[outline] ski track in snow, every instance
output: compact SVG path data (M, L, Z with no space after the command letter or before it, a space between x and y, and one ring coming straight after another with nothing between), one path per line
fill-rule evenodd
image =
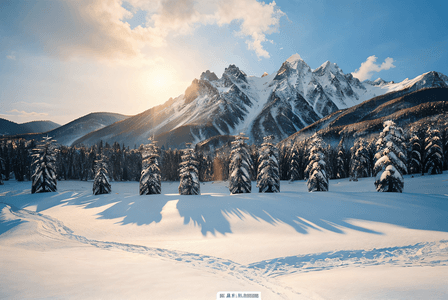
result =
M350 250L309 254L277 258L244 265L226 259L205 255L173 250L107 241L94 240L76 234L59 220L43 214L24 209L20 209L6 203L1 202L8 213L23 221L33 222L37 223L37 233L45 237L55 240L62 240L67 239L72 240L106 250L111 250L115 249L162 259L185 263L194 268L201 269L214 273L223 272L238 279L257 284L271 291L284 299L288 299L284 292L298 294L289 287L283 286L277 282L276 277L297 273L303 273L349 267L359 267L383 265L407 267L430 266L448 266L448 240L443 240L436 242L427 242L404 246L367 250Z
M40 235L53 240L62 240L65 238L106 250L112 250L116 249L132 253L146 255L151 257L174 261L185 263L194 268L201 269L214 273L223 272L239 280L244 280L248 282L255 283L269 290L284 299L289 299L286 295L278 290L282 290L289 293L301 294L293 292L290 288L282 286L273 280L263 276L263 272L255 268L245 266L229 260L206 255L185 252L159 248L154 248L145 246L89 239L83 236L77 235L69 228L64 225L61 221L46 215L24 209L20 209L6 203L0 202L0 204L3 204L10 214L23 221L34 222L37 224L37 230Z

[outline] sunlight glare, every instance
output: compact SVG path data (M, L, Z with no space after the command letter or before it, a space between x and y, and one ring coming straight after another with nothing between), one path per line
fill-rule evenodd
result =
M140 78L140 87L143 93L144 93L153 101L155 100L159 104L160 104L166 101L171 97L175 97L182 93L186 86L179 89L179 85L178 74L176 74L175 70L169 66L163 65L157 65L159 66L154 66L142 72Z

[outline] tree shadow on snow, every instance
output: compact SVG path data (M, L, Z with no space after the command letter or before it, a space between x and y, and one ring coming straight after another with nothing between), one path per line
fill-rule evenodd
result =
M117 197L116 199L112 199L109 197L101 197L101 194L85 207L86 209L104 206L112 203L114 203L103 211L97 214L99 219L107 219L124 218L116 224L127 225L125 224L147 225L153 223L153 222L158 223L162 220L162 209L170 199L172 198L164 195L136 195L124 197Z
M160 222L162 218L161 212L166 203L174 198L166 195L141 195L133 191L126 191L118 193L113 190L111 194L99 195L93 195L91 189L91 183L87 182L79 182L79 187L75 190L59 190L55 192L31 194L29 189L25 189L20 192L11 193L1 200L8 204L21 209L28 208L37 212L41 212L59 205L64 206L68 205L73 206L79 206L86 209L105 207L105 209L97 214L99 219L109 219L124 218L116 223L121 225L132 224L143 225ZM6 228L5 222L3 222L2 228ZM12 223L6 231L10 229L12 225L18 226ZM138 182L136 186L138 189Z
M187 225L191 222L196 226L201 227L201 233L205 236L209 232L215 236L217 231L222 234L232 233L230 224L226 217L224 216L223 211L225 209L227 201L220 202L220 198L214 197L210 195L201 195L199 196L180 196L177 206L180 216L184 218L184 224Z
M300 234L308 234L311 230L326 231L343 234L349 229L374 234L383 234L368 228L354 225L352 220L360 220L391 224L414 229L440 231L448 232L448 197L443 195L430 195L410 193L344 192L293 192L289 191L272 194L258 194L254 188L254 193L230 195L224 186L205 186L212 189L213 193L204 193L198 196L181 196L176 194L177 183L165 183L163 192L172 192L172 194L150 195L140 195L129 188L123 192L94 196L87 183L76 190L67 190L54 193L47 193L31 195L25 191L8 197L4 197L1 202L7 202L19 208L35 206L37 213L58 205L75 205L84 209L101 208L105 209L97 213L98 219L110 219L123 218L116 223L121 225L132 224L143 225L162 222L162 211L169 201L178 200L176 207L186 226L192 224L200 228L202 235L222 233L220 234L232 234L230 219L236 217L245 222L249 218L276 226L283 224L289 225ZM4 222L2 227L8 230L18 224Z
M177 208L180 214L184 219L184 224L192 223L201 228L201 232L204 236L209 232L213 234L217 232L224 234L233 232L227 217L236 217L243 221L250 217L260 222L263 221L275 226L279 224L287 224L302 234L308 234L311 229L320 231L325 230L342 234L348 229L374 234L383 234L368 228L354 225L350 220L362 220L397 225L413 229L443 231L448 232L448 198L442 196L438 197L434 196L422 198L421 194L371 193L347 193L327 192L315 193L284 192L276 194L242 194L223 197L203 196L189 200L185 198L178 201Z

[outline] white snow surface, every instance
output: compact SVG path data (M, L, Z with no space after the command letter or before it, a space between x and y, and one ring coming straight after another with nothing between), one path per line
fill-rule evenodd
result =
M92 182L58 181L58 192L30 195L31 182L6 181L0 188L0 299L215 299L218 291L260 291L262 300L271 299L447 299L448 249L448 172L441 175L405 177L404 193L379 193L375 191L374 178L360 178L357 183L344 179L330 181L329 192L308 193L305 181L281 182L281 192L273 194L257 193L230 195L225 181L201 183L201 196L178 196L178 182L163 182L161 195L138 196L139 182L111 182L112 194L92 196ZM257 191L254 181L252 191Z

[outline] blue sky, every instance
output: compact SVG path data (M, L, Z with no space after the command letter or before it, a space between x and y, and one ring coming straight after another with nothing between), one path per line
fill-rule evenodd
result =
M208 69L220 76L228 64L235 64L249 75L261 76L262 72L275 73L289 56L297 52L313 70L328 60L337 63L344 73L353 73L361 79L375 79L380 77L386 80L402 81L432 70L448 74L448 19L446 15L448 5L447 1L327 1L321 0L261 2L254 0L155 0L149 1L89 0L71 1L67 0L29 1L12 0L0 2L0 117L19 122L47 119L63 124L91 112L103 111L134 115L183 93L192 80Z

